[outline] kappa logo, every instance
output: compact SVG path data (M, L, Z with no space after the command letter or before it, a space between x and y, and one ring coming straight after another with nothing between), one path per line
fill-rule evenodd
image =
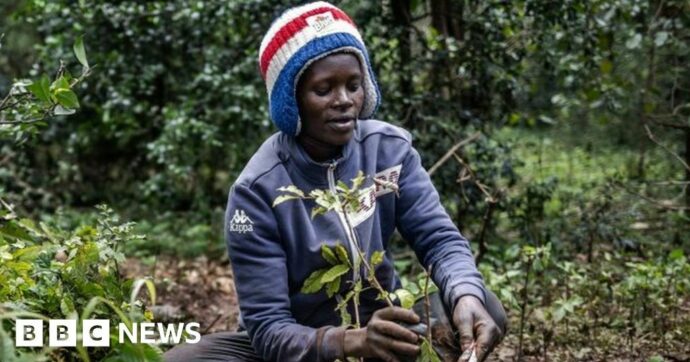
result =
M330 12L326 12L324 13L315 15L307 18L306 22L318 33L322 31L330 25L334 23L335 21L333 14Z
M229 231L234 232L242 233L253 232L253 222L246 214L244 210L237 209L234 214L229 226Z

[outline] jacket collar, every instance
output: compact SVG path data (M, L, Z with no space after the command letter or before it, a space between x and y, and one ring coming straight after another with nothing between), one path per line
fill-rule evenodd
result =
M358 146L360 139L360 128L358 125L353 132L353 136L350 140L343 148L341 157L334 160L323 162L314 161L297 141L296 137L281 132L279 138L279 154L281 159L293 163L299 173L311 182L320 185L328 185L327 175L328 169L335 163L336 166L334 175L336 180L355 174L357 154L359 153Z

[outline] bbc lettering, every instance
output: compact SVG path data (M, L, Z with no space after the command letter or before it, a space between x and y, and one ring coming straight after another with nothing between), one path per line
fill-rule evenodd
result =
M180 323L174 324L152 323L132 323L131 329L123 323L118 323L118 340L120 344L125 342L155 344L177 344L182 342L183 336L186 343L198 343L201 337L199 331L200 323ZM48 347L77 347L77 320L48 320ZM44 320L32 319L17 319L15 345L19 347L44 347ZM110 347L110 321L105 319L88 319L82 321L82 346L87 347Z

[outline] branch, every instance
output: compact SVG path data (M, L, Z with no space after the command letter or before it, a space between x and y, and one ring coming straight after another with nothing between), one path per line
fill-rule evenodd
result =
M686 210L690 210L690 207L671 204L651 198L651 197L641 194L629 189L620 182L614 182L613 185L618 187L624 190L632 195L639 197L651 203L659 208L669 210L679 211Z
M683 124L671 122L667 122L654 119L652 118L662 117L660 116L652 116L654 115L650 116L652 122L660 126L677 129L684 130L689 130L690 128L690 124ZM670 117L674 117L672 116L667 116Z
M647 123L646 124L645 122L644 127L647 133L648 138L656 144L664 149L669 153L675 157L684 167L686 170L690 172L690 167L681 156L674 152L669 148L665 145L657 140L649 127Z
M430 176L442 165L461 147L465 145L474 141L480 137L481 132L477 132L454 145L451 149L447 151L445 155L440 159L429 169L428 173Z
M493 212L496 202L490 201L487 206L487 209L485 213L483 219L482 226L478 239L479 250L475 258L476 265L480 263L487 250L485 238L486 236L486 232L490 224L492 218Z
M433 266L434 265L430 265L427 271L424 287L424 292L425 300L424 304L425 314L425 322L427 326L426 333L427 331L427 339L431 344L432 340L432 331L430 319L431 319L430 314L431 305L428 291L429 281L431 278L431 274Z
M481 183L476 176L475 172L471 168L461 157L454 153L453 155L455 158L464 168L469 173L469 177L464 177L458 180L458 182L466 181L468 180L472 180L486 197L486 201L490 203L495 203L498 201L494 197L489 191L489 187Z
M0 125L9 125L26 124L30 124L35 123L41 121L45 119L45 117L38 117L40 118L36 118L27 120L22 120L10 121L0 120Z

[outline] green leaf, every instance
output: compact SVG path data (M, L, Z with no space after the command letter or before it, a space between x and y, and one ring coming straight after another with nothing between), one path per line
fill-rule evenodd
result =
M74 303L72 299L69 295L65 294L62 298L60 302L60 310L63 315L63 316L67 316L71 314L71 313L75 311L75 308Z
M335 247L336 253L340 262L348 265L352 265L350 261L349 255L347 251L343 245L339 243Z
M75 55L78 60L84 67L89 68L89 66L85 52L85 50L83 42L83 35L77 37L75 42L73 46L73 48Z
M311 218L313 219L317 216L325 214L328 210L327 209L320 206L316 206L318 207L313 208L311 214Z
M338 180L336 188L340 191L344 193L348 192L349 188L348 187L342 180Z
M0 236L4 235L15 239L28 241L32 241L31 237L25 228L20 227L23 225L13 222L11 222L1 227L0 228Z
M355 291L354 290L350 290L336 307L336 310L343 308L346 308L347 303L354 297L355 293Z
M377 300L387 300L394 301L396 296L386 291L379 291L377 296L376 299Z
M683 249L678 248L673 250L669 253L669 259L674 261L682 259L684 255Z
M277 189L278 191L290 193L296 196L303 198L305 193L294 185L290 185L288 186L280 187Z
M327 271L321 278L321 282L325 284L330 282L334 280L344 274L348 272L350 269L349 265L344 264L340 264L335 266L334 266Z
M291 195L281 195L277 197L276 198L273 203L273 207L275 207L280 204L284 202L296 199L300 199L300 197L299 196Z
M629 49L635 49L639 47L642 40L642 36L640 33L636 33L633 37L627 40L625 46Z
M322 244L321 247L321 254L324 259L329 263L332 265L336 265L338 264L338 260L333 250L326 245L327 244Z
M328 282L327 289L327 294L329 298L330 298L338 292L340 288L341 282L341 278L336 278L336 279L329 283Z
M441 360L435 351L432 345L426 338L422 337L422 343L420 347L420 355L418 361L421 362L442 362Z
M363 172L360 169L357 174L355 178L352 179L352 186L351 190L358 190L362 185L365 179Z
M61 105L57 105L54 110L53 113L55 115L70 115L76 113L76 110L62 107Z
M610 74L613 68L613 64L610 60L606 59L604 59L600 64L600 69L602 73L606 74Z
M341 325L346 326L348 326L352 324L352 318L350 314L347 310L346 306L338 309L340 315L341 321Z
M65 76L61 76L53 81L53 82L50 86L50 90L52 91L56 91L60 89L70 89L70 87L69 82Z
M156 305L156 290L155 285L153 281L149 279L137 279L134 284L130 298L130 304L133 306L141 289L144 285L147 287L151 304L152 305Z
M654 41L655 45L655 46L660 47L665 44L669 36L669 33L665 31L660 31L656 33Z
M394 292L396 294L400 301L402 307L406 309L408 309L412 308L415 302L415 298L413 294L408 291L404 289L399 289Z
M31 84L27 88L35 97L42 101L46 103L51 103L50 94L49 80L47 76L43 75L40 80Z
M556 307L553 313L553 321L557 323L561 321L565 316L566 315L566 311L565 308L561 307L558 307L557 309Z
M54 95L58 103L64 107L69 108L78 108L79 104L77 96L71 89L60 88L55 91Z
M14 340L5 332L3 327L4 326L0 325L0 356L2 361L10 361L14 360L15 356Z
M373 253L370 259L370 263L372 267L374 267L382 263L384 258L384 252L380 250L378 250Z
M305 294L309 294L318 292L323 286L321 279L324 274L329 269L320 269L313 272L305 281L300 291Z
M361 292L363 285L362 287L362 282L360 278L355 284L354 288L355 294L355 298Z

